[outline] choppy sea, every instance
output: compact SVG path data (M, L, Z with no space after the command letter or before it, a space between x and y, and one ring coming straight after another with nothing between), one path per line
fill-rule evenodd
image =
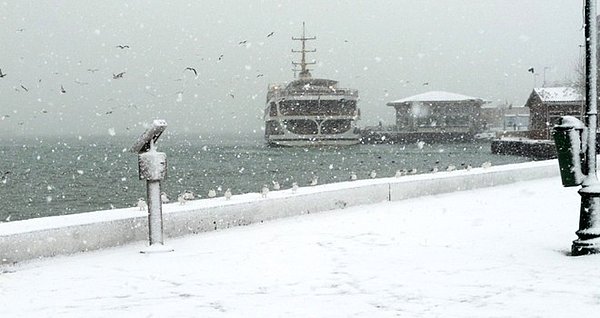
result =
M375 170L378 178L393 176L398 169L417 169L418 173L429 173L433 167L443 170L451 164L462 170L468 165L475 167L488 161L495 165L530 161L523 157L495 155L490 152L490 142L438 144L427 144L420 148L416 144L394 145L360 145L338 148L270 148L265 146L262 140L204 139L197 136L180 136L168 135L159 141L158 150L167 154L168 176L162 183L162 189L174 201L178 194L188 190L204 198L210 189L215 189L220 196L229 187L234 194L257 192L266 184L272 187L272 182L277 181L284 190L296 182L301 186L308 186L313 175L317 175L320 184L347 181L352 171L360 178L369 178L370 171ZM135 206L138 198L145 196L146 187L145 182L139 180L137 155L128 151L136 136L96 137L21 137L0 139L0 221L11 221L40 217Z

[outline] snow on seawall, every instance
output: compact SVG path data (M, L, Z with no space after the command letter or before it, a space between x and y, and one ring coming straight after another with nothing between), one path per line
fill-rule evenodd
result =
M548 160L483 168L407 176L353 181L307 187L269 192L265 199L258 192L234 196L229 200L223 197L191 201L183 205L177 202L163 205L164 229L165 237L175 237L236 226L262 222L280 218L387 201L393 201L422 196L507 184L515 182L557 176L559 172L557 160ZM12 263L37 258L94 250L146 240L148 236L147 212L132 208L108 210L62 216L55 216L0 224L0 263Z

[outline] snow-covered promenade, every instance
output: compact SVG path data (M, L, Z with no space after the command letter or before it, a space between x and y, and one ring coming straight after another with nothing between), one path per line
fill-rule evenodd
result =
M576 188L563 188L558 176L481 189L352 207L167 240L175 252L160 254L139 254L144 244L138 243L92 252L3 266L0 276L0 306L3 317L438 317L596 317L600 311L600 256L567 257L578 223L579 197Z

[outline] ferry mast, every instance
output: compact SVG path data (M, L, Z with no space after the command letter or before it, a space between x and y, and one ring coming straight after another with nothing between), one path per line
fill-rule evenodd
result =
M299 75L299 79L307 79L311 77L310 71L307 67L307 65L313 65L317 62L306 62L306 53L312 52L316 52L316 49L308 50L306 48L306 40L316 40L316 37L306 37L305 32L305 22L303 22L303 29L302 36L298 38L292 36L292 40L297 40L301 41L302 45L302 50L292 50L293 53L301 53L301 62L291 62L294 66L294 77L297 70L295 67L299 65L301 67Z

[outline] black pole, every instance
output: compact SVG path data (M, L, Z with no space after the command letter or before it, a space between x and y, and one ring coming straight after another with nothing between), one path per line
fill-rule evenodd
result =
M585 155L585 164L582 168L585 175L579 194L581 195L581 200L579 230L576 232L578 239L573 242L572 249L572 255L578 255L593 254L600 253L600 185L597 177L596 164L597 97L597 27L596 0L585 0L586 77L586 115L585 120L588 131L587 138L587 147Z

